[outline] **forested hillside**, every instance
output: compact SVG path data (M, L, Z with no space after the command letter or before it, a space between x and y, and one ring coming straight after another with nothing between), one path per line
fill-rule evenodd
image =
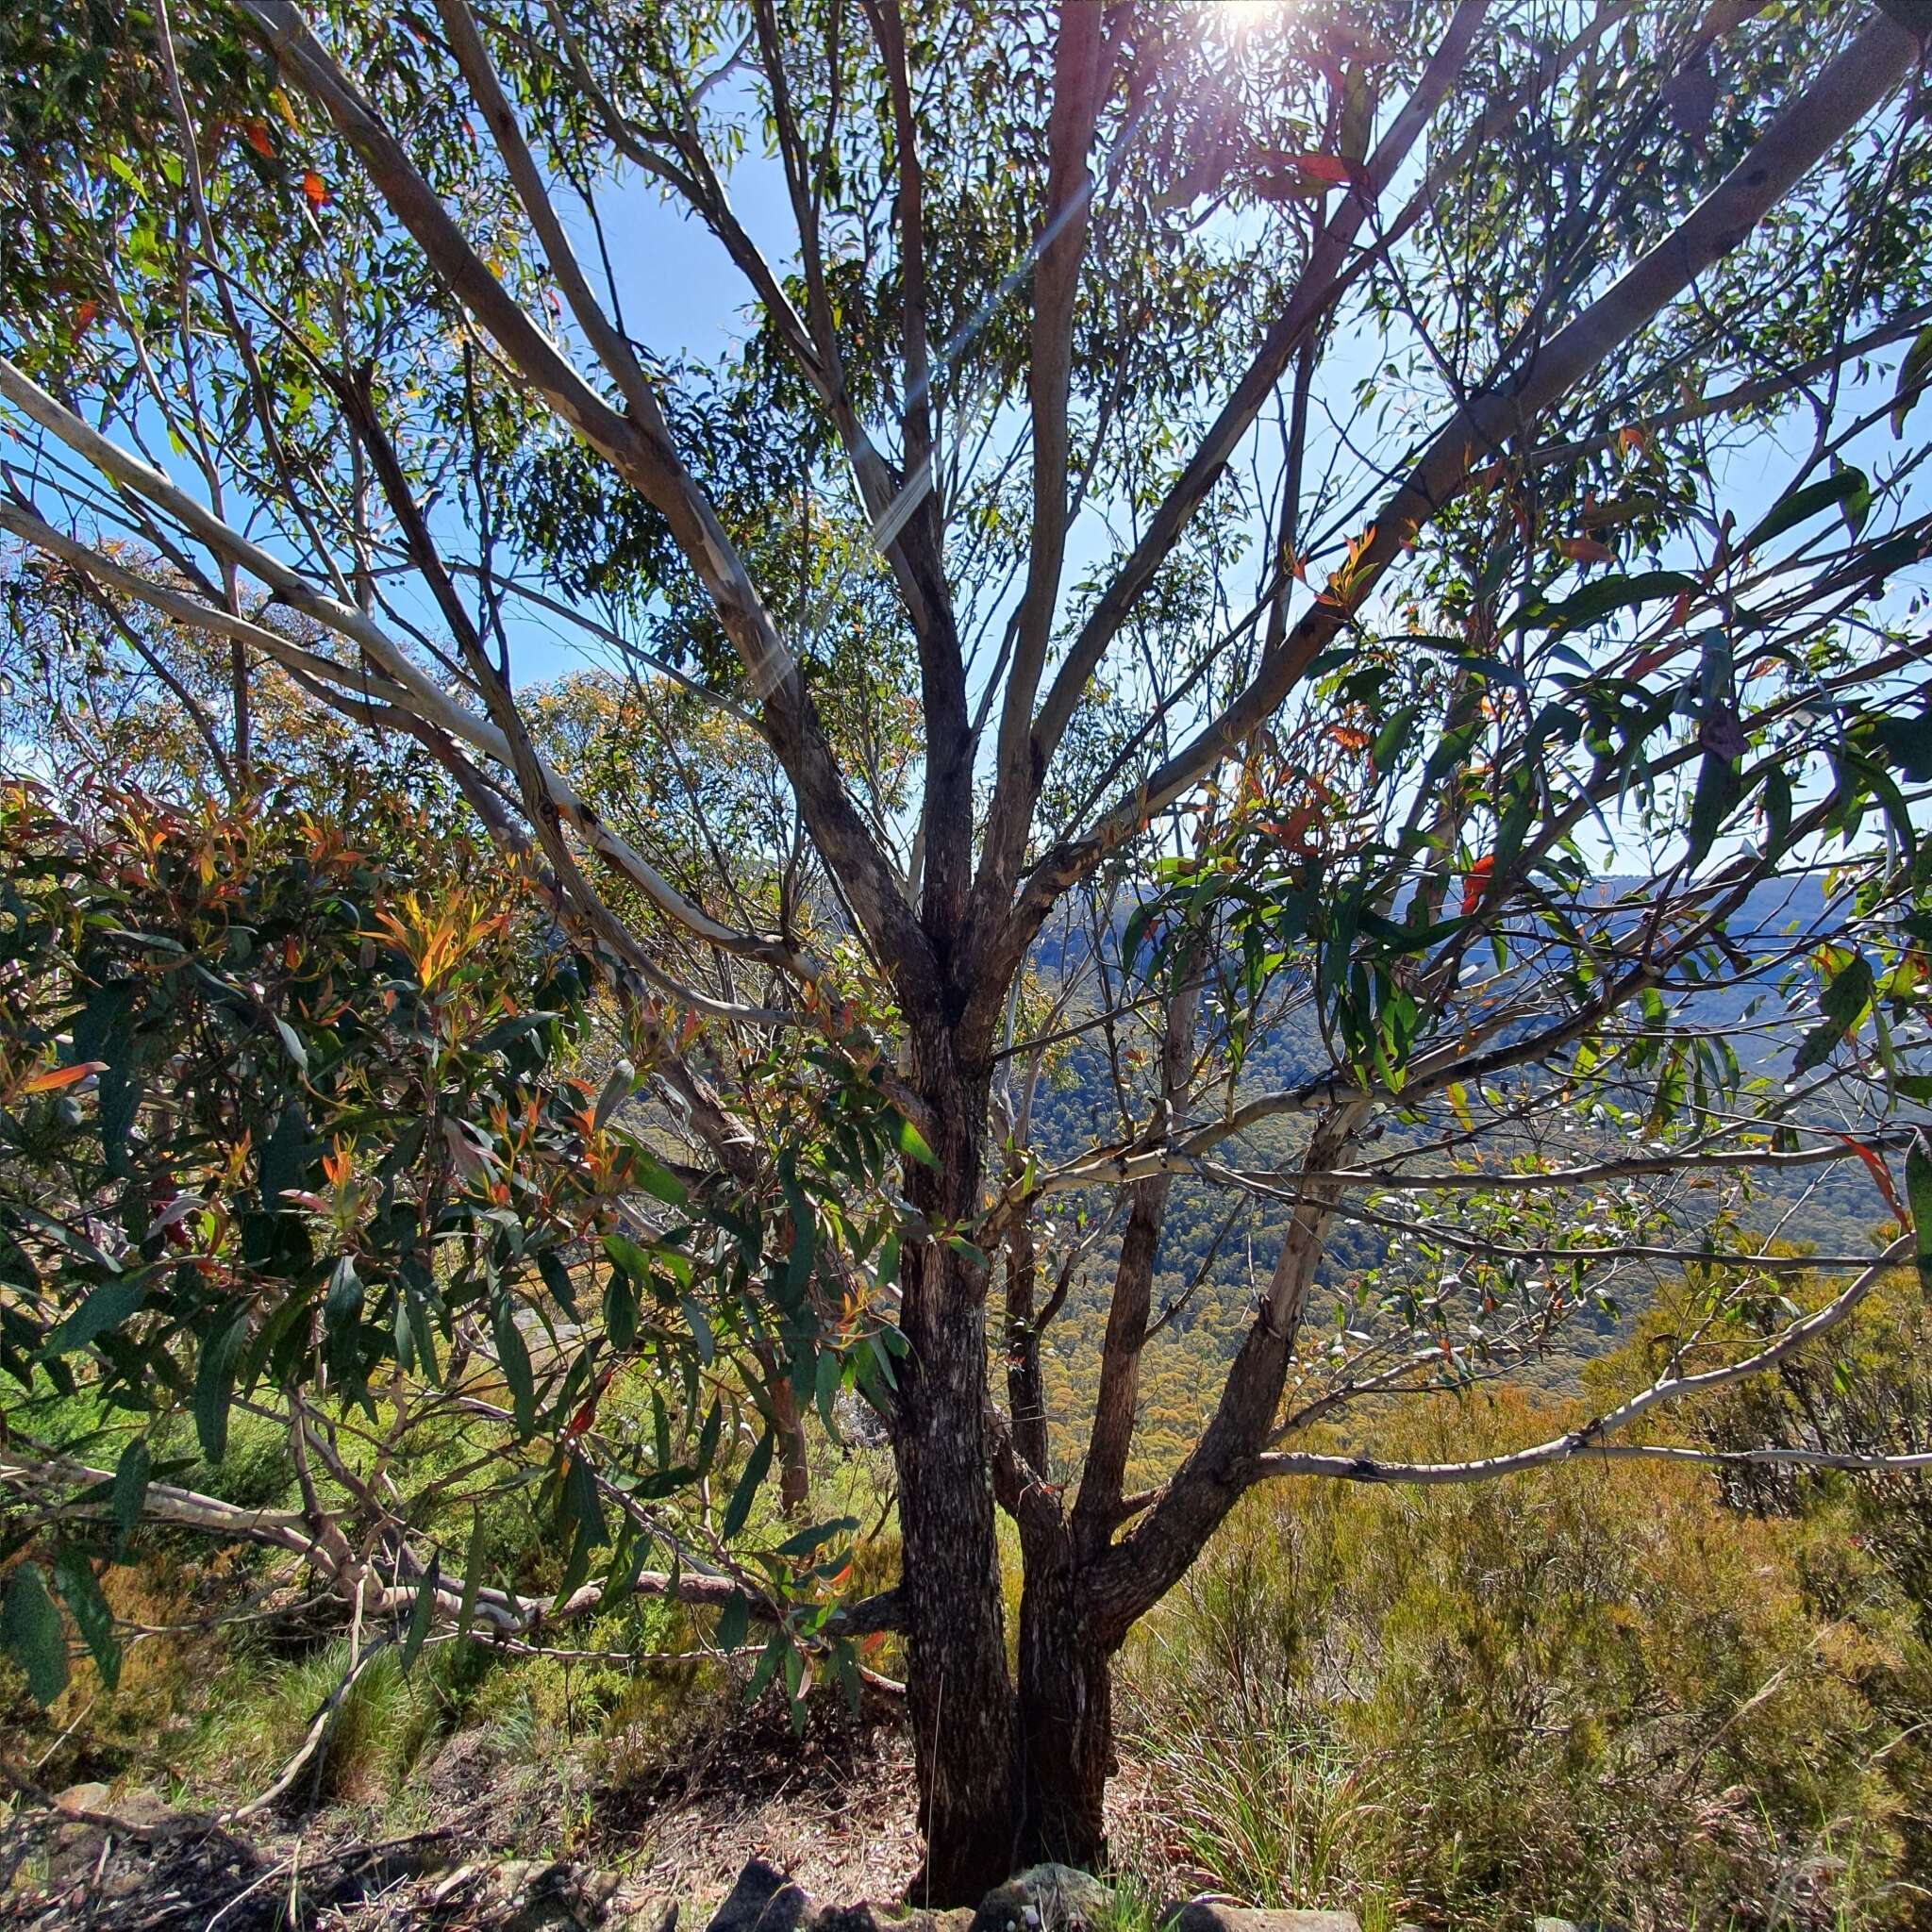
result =
M1274 1201L1259 1195L1230 1204L1218 1185L1180 1178L1173 1188L1154 1268L1154 1324L1143 1366L1137 1479L1158 1481L1186 1451L1277 1257L1282 1219ZM1743 943L1777 959L1724 980L1672 993L1669 1023L1724 1044L1752 1078L1773 1087L1788 1079L1809 1023L1800 990L1802 963L1842 926L1846 913L1819 873L1803 873L1755 889L1734 923ZM1744 1175L1724 1185L1642 1186L1655 1232L1723 1248L1726 1227L1791 1244L1820 1257L1867 1257L1893 1227L1893 1205L1856 1161L1793 1175ZM1150 1046L1130 1014L1113 1025L1088 1024L1045 1057L1030 1106L1034 1144L1047 1163L1138 1131L1133 1107ZM1080 1252L1046 1342L1047 1386L1056 1464L1064 1467L1081 1451L1073 1422L1091 1408L1120 1235L1106 1224L1107 1198L1099 1193L1070 1205ZM1588 1363L1627 1340L1657 1293L1680 1280L1675 1266L1633 1267L1600 1296L1581 1296L1521 1341L1482 1360L1477 1373L1516 1386L1574 1395ZM1453 1274L1457 1256L1403 1237L1402 1209L1386 1201L1378 1218L1342 1219L1332 1232L1318 1278L1332 1328L1365 1326L1376 1298L1426 1265ZM1233 1107L1251 1096L1291 1088L1328 1063L1313 1003L1291 997L1274 1017L1232 1046L1224 1036L1209 1055L1208 1084L1228 1080ZM1650 1128L1635 1108L1621 1120L1566 1124L1563 1144L1568 1158L1609 1158L1642 1148ZM1240 1137L1229 1163L1256 1173L1291 1174L1305 1137L1277 1121ZM1436 1103L1388 1127L1387 1142L1424 1147L1456 1124L1451 1108ZM1614 927L1633 928L1644 909L1640 881L1608 878L1592 890ZM1041 998L1059 987L1088 940L1041 953ZM1491 1141L1487 1159L1537 1144L1524 1128ZM1445 1388L1464 1381L1463 1364L1446 1365Z

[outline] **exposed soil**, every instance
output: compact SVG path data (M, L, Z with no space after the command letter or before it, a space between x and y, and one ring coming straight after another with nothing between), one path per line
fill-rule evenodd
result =
M855 1718L841 1703L818 1701L802 1737L794 1733L780 1703L769 1700L706 1732L691 1752L648 1780L613 1791L595 1813L593 1841L600 1855L621 1856L633 1878L666 1898L707 1901L723 1896L749 1857L763 1857L819 1898L888 1900L901 1895L919 1864L910 1736L895 1707L871 1699Z
M373 1932L392 1926L507 1927L648 1926L657 1932L675 1901L689 1932L724 1895L748 1858L765 1857L821 1897L885 1900L900 1895L918 1862L909 1750L904 1726L890 1708L852 1713L825 1699L799 1737L776 1704L739 1712L642 1779L601 1782L580 1763L513 1763L493 1732L458 1734L418 1771L428 1828L399 1837L381 1837L375 1820L350 1807L231 1824L97 1786L75 1787L59 1805L22 1806L0 1833L0 1926L83 1932L261 1932L292 1925Z
M625 1927L660 1932L675 1903L684 1932L696 1932L751 1858L763 1858L823 1901L884 1903L901 1898L919 1863L909 1735L895 1706L872 1698L856 1716L835 1698L816 1699L802 1735L778 1699L710 1714L684 1744L639 1739L639 1774L624 1776L622 1750L593 1771L586 1760L517 1761L494 1731L458 1732L419 1767L413 1790L425 1828L396 1836L352 1805L232 1824L101 1786L75 1787L56 1806L22 1806L0 1832L0 1926L43 1932L382 1932L412 1926L532 1932ZM1138 1766L1124 1765L1111 1789L1110 1836L1128 1862L1144 1874L1174 1860Z

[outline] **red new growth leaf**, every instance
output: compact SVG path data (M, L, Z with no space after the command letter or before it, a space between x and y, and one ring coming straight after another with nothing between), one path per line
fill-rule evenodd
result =
M1629 675L1634 679L1642 677L1681 652L1687 646L1684 640L1672 644L1650 647L1639 652L1632 659L1629 666Z
M258 119L246 122L243 130L244 136L250 147L263 158L274 158L274 150L266 123Z
M1356 171L1354 165L1344 158L1321 153L1308 152L1292 155L1287 158L1292 165L1310 177L1338 186L1347 185L1353 180Z
M1494 854L1478 858L1463 874L1464 882L1461 908L1464 917L1474 912L1489 884L1494 869Z
M601 1373L591 1391L566 1426L564 1436L566 1441L575 1441L586 1433L594 1423L601 1400L614 1374L614 1364L607 1364Z
M312 208L320 209L329 198L329 191L320 175L312 170L305 172L302 181L302 191Z
M1837 1137L1864 1162L1895 1219L1904 1226L1911 1226L1911 1217L1901 1201L1886 1162L1874 1149L1850 1136L1842 1135Z

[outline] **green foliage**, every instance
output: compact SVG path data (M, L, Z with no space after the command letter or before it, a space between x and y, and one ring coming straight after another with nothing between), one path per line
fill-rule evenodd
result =
M105 1453L113 1470L36 1527L58 1593L109 1683L119 1654L93 1565L125 1555L154 1482L183 1477L178 1429L190 1422L212 1491L250 1508L283 1500L294 1473L289 1447L306 1404L323 1423L340 1507L370 1507L354 1469L408 1468L409 1532L426 1540L419 1568L397 1577L406 1663L440 1616L439 1574L474 1616L477 1577L458 1571L475 1503L527 1486L564 1539L548 1588L567 1596L604 1550L607 1586L621 1590L661 1531L675 1555L685 1532L659 1508L724 1475L734 1498L718 1530L693 1525L713 1565L745 1528L774 1450L770 1420L747 1458L732 1448L741 1413L770 1407L765 1361L808 1404L889 1374L890 1356L853 1285L894 1224L845 1211L847 1162L879 1177L902 1125L850 1060L821 1051L791 1109L831 1106L837 1128L823 1145L783 1159L771 1208L727 1176L678 1178L624 1115L641 1074L621 1058L599 1084L580 1077L608 996L524 882L376 799L325 820L290 792L184 808L102 786L68 815L34 786L13 785L0 808L8 876L0 914L8 999L0 1020L0 1366L18 1388L16 1441L50 1471ZM846 1568L843 1520L758 1557L748 1587L777 1614L783 1648L826 1641L827 1580ZM66 1680L66 1647L41 1567L18 1564L8 1590L8 1645L49 1699ZM584 1327L598 1256L610 1260L601 1326ZM648 1433L628 1423L640 1401L656 1420Z

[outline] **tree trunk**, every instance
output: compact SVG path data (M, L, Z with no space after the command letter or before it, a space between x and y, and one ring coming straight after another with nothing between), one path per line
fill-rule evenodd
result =
M901 1324L908 1350L898 1371L900 1396L895 1441L902 1546L900 1595L908 1652L908 1688L926 1859L913 1899L938 1907L974 1903L1011 1873L1014 1849L1013 1699L1007 1665L1000 1569L990 1474L984 1270L977 1261L940 1241L908 1244ZM973 1210L978 1187L979 1134L987 1101L986 1082L945 1076L920 1082L932 1104L937 1167L908 1174L908 1192L937 1227L958 1224Z
M1020 1611L1018 1707L1019 1727L1019 1863L1058 1862L1091 1871L1099 1869L1106 1857L1104 1798L1113 1761L1110 1654L1098 1640L1080 1605L1071 1538L1063 1530L1050 1549L1028 1539L1025 1583Z

